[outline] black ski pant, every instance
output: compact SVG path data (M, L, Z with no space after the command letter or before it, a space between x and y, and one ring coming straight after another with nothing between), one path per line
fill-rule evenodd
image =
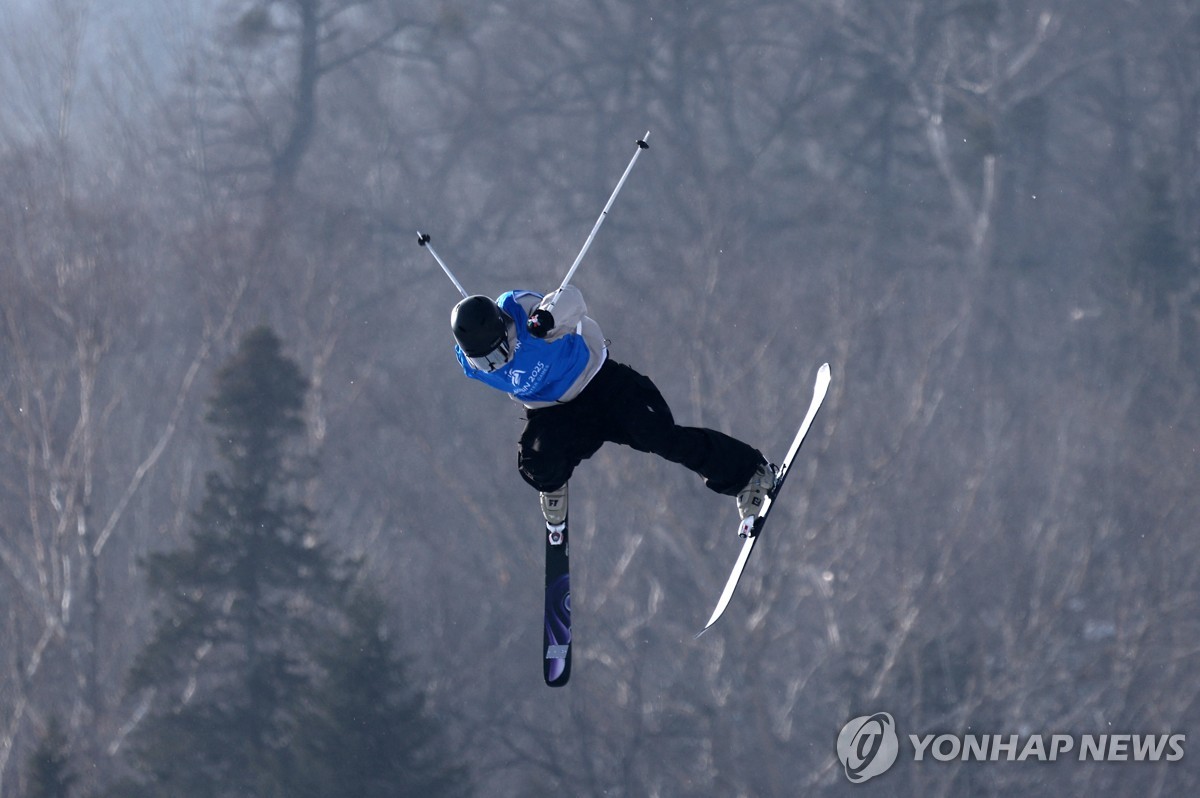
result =
M561 488L581 462L595 454L607 440L681 464L703 477L711 490L732 496L745 487L764 458L758 450L728 435L707 428L677 426L664 398L650 379L627 366L608 359L584 390L571 402L527 411L527 424L519 443L518 466L524 480L543 493Z

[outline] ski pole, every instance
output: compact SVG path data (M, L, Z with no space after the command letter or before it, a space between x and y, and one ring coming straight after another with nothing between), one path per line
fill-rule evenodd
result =
M561 290L567 286L580 264L615 200L642 151L649 147L646 141L650 134L648 130L644 137L636 141L637 149L629 162L580 251L558 289ZM553 302L547 309L552 310Z
M430 243L430 235L422 233L418 230L417 235L418 244L422 247L427 249L465 299L469 296L467 292L451 271L438 255Z

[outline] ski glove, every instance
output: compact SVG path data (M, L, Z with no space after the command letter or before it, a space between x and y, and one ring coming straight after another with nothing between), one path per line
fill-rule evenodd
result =
M537 338L545 338L553 329L555 324L553 316L550 311L543 308L537 308L530 315L527 325L528 331Z

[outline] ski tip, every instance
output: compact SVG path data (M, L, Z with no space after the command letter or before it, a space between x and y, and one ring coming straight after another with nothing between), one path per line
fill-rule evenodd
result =
M814 388L816 395L823 399L826 391L831 381L830 367L828 363L824 363L819 367Z

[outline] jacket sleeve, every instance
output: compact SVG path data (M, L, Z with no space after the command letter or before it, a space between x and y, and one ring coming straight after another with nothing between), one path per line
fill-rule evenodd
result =
M574 332L587 313L587 306L580 291L576 287L569 285L563 289L553 292L542 299L538 306L544 308L552 305L552 313L555 325L547 336L548 341Z

